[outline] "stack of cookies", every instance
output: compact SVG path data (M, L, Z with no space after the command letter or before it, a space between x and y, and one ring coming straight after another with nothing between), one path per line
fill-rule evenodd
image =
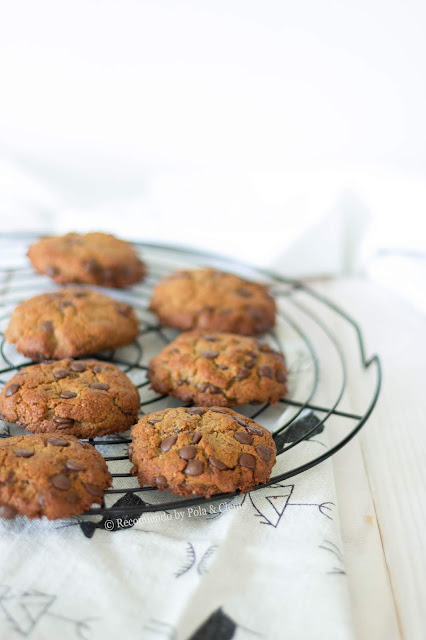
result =
M0 397L0 417L21 426L34 435L9 438L0 441L0 517L11 518L17 516L59 518L85 512L93 502L101 504L112 479L104 460L95 448L81 440L129 430L137 421L140 402L138 391L129 378L112 363L84 358L94 353L130 344L138 335L139 323L133 308L79 284L124 288L142 279L147 270L130 244L104 233L72 234L41 239L27 252L35 269L67 287L25 300L14 309L5 337L18 351L38 363L23 367L5 386ZM148 376L153 389L195 406L168 409L144 416L133 428L129 456L139 483L184 496L246 491L268 480L277 454L270 431L229 407L246 404L275 403L287 393L284 356L257 338L274 325L276 309L274 300L263 285L211 269L178 271L157 284L149 306L163 325L181 330L181 334L150 361Z

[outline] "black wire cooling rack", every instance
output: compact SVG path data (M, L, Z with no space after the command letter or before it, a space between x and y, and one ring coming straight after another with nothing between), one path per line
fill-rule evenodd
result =
M381 367L378 355L367 357L361 330L357 322L331 301L305 284L209 254L138 242L135 246L148 266L149 272L145 281L127 290L101 289L106 293L134 307L141 321L141 331L137 340L129 347L93 355L97 358L113 362L125 372L139 389L141 400L140 415L181 404L175 399L157 394L150 390L146 375L149 361L160 349L177 335L174 331L161 326L148 309L151 290L160 279L175 269L208 265L269 284L279 308L275 330L265 335L265 340L285 352L289 373L289 395L274 406L269 405L237 407L238 411L258 421L271 430L277 447L278 457L271 479L254 490L278 483L307 470L324 461L348 443L364 425L372 412L379 396L381 384ZM90 508L86 515L108 518L138 517L147 512L166 511L232 498L238 494L218 494L207 500L202 497L182 499L166 491L161 492L152 487L140 487L130 472L131 465L126 452L130 439L128 434L119 434L89 441L105 457L113 477L113 487L107 491L102 505ZM4 332L13 309L19 302L36 294L57 288L50 280L34 273L25 256L28 245L35 239L30 236L2 235L0 241L0 389L19 369L32 363L5 342ZM0 421L0 437L22 434L22 428ZM356 389L363 402L348 392L349 381L351 390Z

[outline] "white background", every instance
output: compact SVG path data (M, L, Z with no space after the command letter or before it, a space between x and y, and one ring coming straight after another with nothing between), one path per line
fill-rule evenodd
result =
M0 42L0 215L1 229L66 230L105 229L127 237L199 246L278 268L292 275L320 275L354 271L365 264L378 248L421 250L426 248L424 219L426 208L426 81L426 3L417 0L340 2L327 0L281 1L188 1L76 0L72 2L15 0L1 3Z

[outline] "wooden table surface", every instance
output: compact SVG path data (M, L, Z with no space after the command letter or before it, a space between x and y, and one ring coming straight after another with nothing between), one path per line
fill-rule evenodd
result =
M425 541L426 519L426 390L424 373L426 360L426 316L410 304L379 286L361 279L340 279L315 284L314 288L332 299L358 320L363 331L368 353L377 352L381 358L383 369L383 385L378 404L373 414L358 436L333 458L346 563L351 592L355 626L361 640L426 639L426 564ZM355 403L361 390L352 382L350 393Z

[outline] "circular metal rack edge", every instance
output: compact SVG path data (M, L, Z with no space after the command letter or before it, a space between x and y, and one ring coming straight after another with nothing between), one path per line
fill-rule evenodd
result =
M156 267L147 260L149 272L147 279L139 285L126 290L108 290L108 294L115 296L133 305L140 314L146 314L147 306L140 303L148 300L150 290L163 275L182 266L198 266L207 264L265 281L270 285L277 300L289 301L323 333L334 347L340 366L339 390L334 401L325 407L311 402L317 389L321 367L319 357L307 330L278 305L278 314L297 335L312 360L312 384L304 399L283 398L280 403L295 410L293 415L272 430L279 457L300 444L326 426L330 417L351 421L351 426L338 441L329 446L323 445L327 450L305 462L272 477L267 483L256 486L253 491L275 484L310 469L328 458L345 446L363 427L375 407L381 389L381 364L377 354L367 357L360 325L335 303L302 282L284 278L271 272L241 264L220 256L174 247L143 243L133 243L145 259L145 253L151 253L155 260ZM85 515L111 517L138 517L146 512L165 511L229 499L240 494L217 494L207 500L203 497L182 499L167 492L158 492L154 487L137 487L129 470L122 473L113 473L113 488L106 492L106 500L112 500L116 494L125 498L108 507L104 501L101 507L92 507ZM338 406L346 390L348 366L342 347L332 330L312 307L313 302L319 307L323 306L352 328L363 371L375 367L375 376L369 402L362 412L356 413L340 410ZM12 308L21 300L55 286L46 279L34 273L28 264L19 262L9 267L5 256L0 267L0 322L6 323ZM115 352L95 355L99 358L114 362L127 373L145 374L148 365L142 365L143 349L139 340L151 332L166 344L170 339L166 329L154 321L144 319L139 339L133 346L135 354L131 359L123 359ZM16 364L7 353L4 335L0 331L0 389L10 376L22 367L33 363L24 359ZM118 435L89 441L101 450L107 463L128 461L127 455L105 455L104 447L127 446L131 438ZM290 443L284 436L306 410L324 415ZM0 238L0 249L11 249L12 259L35 237L28 235L2 234ZM158 395L141 402L141 414L149 413L150 406L166 398ZM269 405L262 405L250 413L250 417L261 420ZM161 493L165 500L150 502L141 498L152 492ZM268 337L281 348L280 337L272 331ZM141 391L150 384L146 379L136 385ZM304 294L307 304L294 299L300 292ZM5 425L0 437L9 437L10 429ZM115 486L119 478L121 485L128 477L130 486ZM125 499L138 494L137 504Z

